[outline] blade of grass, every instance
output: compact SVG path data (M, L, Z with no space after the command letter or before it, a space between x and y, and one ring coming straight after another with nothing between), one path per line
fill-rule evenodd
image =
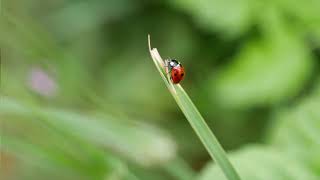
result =
M176 101L178 105L184 114L194 130L204 145L211 157L212 157L222 170L227 178L230 180L240 180L239 176L230 162L227 158L226 154L224 150L212 132L199 112L196 107L191 100L180 84L173 84L168 77L165 69L164 62L156 48L151 48L150 37L149 34L148 39L149 50L152 58L159 72L167 87Z

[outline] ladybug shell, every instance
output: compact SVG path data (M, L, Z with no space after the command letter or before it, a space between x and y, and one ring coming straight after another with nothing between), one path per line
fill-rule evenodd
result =
M181 66L176 66L172 68L171 71L171 78L173 83L176 84L180 82L182 80L183 80L185 73L184 68Z

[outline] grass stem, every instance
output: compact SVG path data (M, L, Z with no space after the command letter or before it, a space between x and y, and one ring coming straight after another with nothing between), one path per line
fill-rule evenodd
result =
M159 72L167 87L171 93L175 100L187 119L205 147L210 155L215 161L222 170L227 178L227 179L232 180L240 180L239 176L232 165L228 159L224 150L197 109L189 97L180 84L173 84L167 75L166 70L164 66L164 62L156 48L151 48L150 36L149 34L148 39L149 50L152 58Z

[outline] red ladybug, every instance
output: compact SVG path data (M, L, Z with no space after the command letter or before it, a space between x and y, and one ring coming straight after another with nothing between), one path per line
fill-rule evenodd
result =
M168 67L168 73L170 73L170 77L172 81L174 84L178 84L181 80L183 80L185 73L184 68L181 64L181 63L174 59L169 60L165 61L167 62L166 66Z

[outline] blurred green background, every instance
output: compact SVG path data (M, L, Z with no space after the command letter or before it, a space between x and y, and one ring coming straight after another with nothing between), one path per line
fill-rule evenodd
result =
M151 35L152 45L158 48L163 58L177 58L186 68L186 79L181 83L220 141L241 177L246 180L307 180L320 179L320 0L297 1L291 0L272 0L268 1L250 0L170 0L166 1L128 0L3 0L1 4L0 42L1 46L1 94L0 115L1 155L0 179L6 180L31 179L92 179L96 180L139 179L154 180L171 179L186 180L190 179L215 180L225 179L221 171L215 165L167 90L151 60L147 45L147 34Z

